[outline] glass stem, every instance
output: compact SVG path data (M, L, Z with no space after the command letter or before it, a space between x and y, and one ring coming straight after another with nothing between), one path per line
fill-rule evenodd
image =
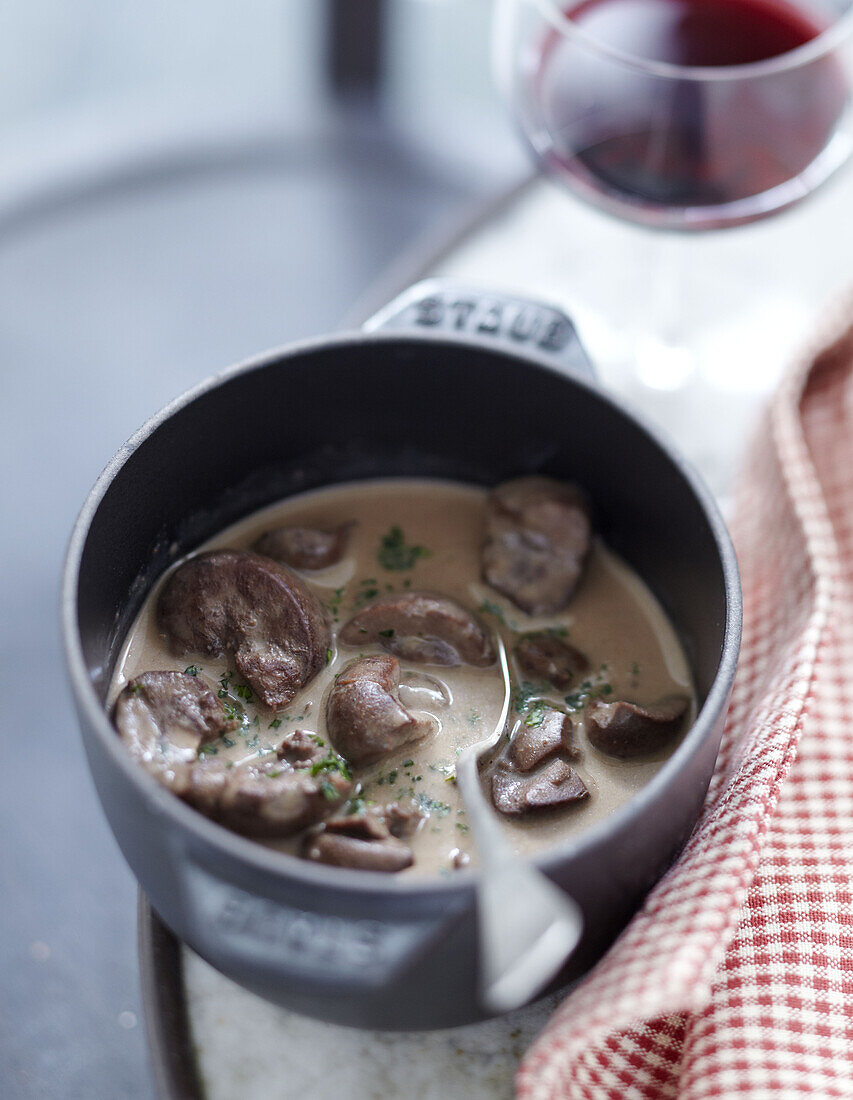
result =
M635 353L638 377L642 384L653 389L670 391L682 389L692 378L697 368L697 360L689 345L686 320L687 295L686 290L687 280L683 265L682 235L662 231L651 231L648 274L649 313L643 331L637 334Z

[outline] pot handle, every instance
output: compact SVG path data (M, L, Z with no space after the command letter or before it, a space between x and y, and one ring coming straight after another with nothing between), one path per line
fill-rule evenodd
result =
M266 986L284 983L299 994L316 995L331 986L355 996L387 988L420 963L436 942L453 939L454 929L471 904L466 897L449 905L433 906L417 918L396 910L392 901L382 919L364 909L363 898L353 897L351 906L324 911L322 899L285 888L281 896L261 895L224 880L200 861L185 860L181 884L182 936L200 955L214 961L218 970L246 984L247 976Z
M491 290L479 289L444 279L429 279L417 283L399 295L370 318L363 326L365 332L384 330L431 331L472 338L482 344L494 343L514 352L519 352L538 359L549 358L557 362L562 369L593 382L597 381L596 373L579 339L573 322L561 309L529 299Z

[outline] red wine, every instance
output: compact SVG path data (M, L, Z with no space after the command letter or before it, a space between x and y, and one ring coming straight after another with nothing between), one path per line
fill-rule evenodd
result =
M750 70L695 74L693 79L680 78L676 71L646 66L644 61L708 68L748 65L787 53L815 38L824 28L784 0L586 0L566 13L583 34L574 36L550 32L541 49L532 90L540 127L547 132L550 144L544 155L551 167L587 187L632 204L685 207L720 206L761 194L800 175L826 147L845 107L847 91L840 66L831 54L772 71Z

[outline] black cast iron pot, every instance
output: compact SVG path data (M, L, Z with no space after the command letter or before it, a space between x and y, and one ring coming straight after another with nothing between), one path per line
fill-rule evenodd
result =
M658 774L628 803L581 835L544 850L536 862L581 906L584 937L552 988L582 976L609 946L682 847L698 816L715 761L736 665L741 609L736 561L726 529L708 492L688 466L657 435L598 387L569 320L548 307L432 282L414 288L381 313L367 331L326 338L272 352L205 381L150 420L110 462L84 505L70 542L62 592L62 624L74 698L97 791L120 847L154 907L174 932L223 973L268 999L321 1019L358 1026L400 1029L447 1027L479 1019L474 871L426 881L315 865L276 853L214 824L170 794L128 756L110 722L103 703L120 645L153 582L175 560L230 523L286 495L334 482L385 476L443 476L486 485L534 471L581 483L593 502L597 529L649 584L673 620L691 662L700 708L696 722Z

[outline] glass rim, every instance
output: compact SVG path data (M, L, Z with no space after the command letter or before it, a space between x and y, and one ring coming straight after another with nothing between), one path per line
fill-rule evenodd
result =
M644 58L608 45L586 31L576 22L553 0L501 0L505 3L525 3L536 9L560 35L576 39L585 46L621 65L646 75L701 82L719 82L749 79L796 69L826 55L839 46L853 31L853 3L829 26L807 42L783 53L758 61L722 66L690 66Z

